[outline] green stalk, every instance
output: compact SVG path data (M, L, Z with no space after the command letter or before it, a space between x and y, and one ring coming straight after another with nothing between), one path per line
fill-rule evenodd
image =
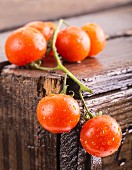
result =
M92 90L79 81L68 69L67 71L67 68L63 66L60 60L58 55L56 46L55 45L57 37L57 35L59 31L61 24L62 26L63 21L62 18L59 22L57 29L56 28L55 32L53 36L53 39L52 48L54 52L54 55L56 59L58 66L56 66L60 69L59 70L65 71L63 72L67 73L68 76L75 82L80 86L80 90L83 91L83 90L87 92L92 93Z
M86 105L86 103L83 97L82 92L80 89L79 94L81 99L83 103L87 113L85 117L88 119L90 119L94 117L94 116L90 111Z
M39 70L46 71L50 71L59 70L58 66L56 67L51 68L47 67L41 67L36 63L34 62L30 64L33 68L35 68Z
M63 86L62 92L61 90L60 94L66 94L67 90L67 85L66 84L67 78L67 74L65 74Z
M54 56L57 62L57 66L53 68L44 67L40 67L37 63L32 63L31 66L35 68L40 70L47 71L60 70L66 73L72 80L78 84L80 88L79 91L80 98L81 98L85 108L87 112L87 115L86 115L88 119L93 118L91 117L95 117L94 116L89 110L86 105L85 101L82 95L82 91L83 91L87 92L92 93L92 90L88 87L86 86L77 79L65 66L63 66L58 55L56 45L55 47L57 36L57 35L62 24L63 23L65 22L61 19L59 22L58 27L56 28L53 36L52 47L54 54Z

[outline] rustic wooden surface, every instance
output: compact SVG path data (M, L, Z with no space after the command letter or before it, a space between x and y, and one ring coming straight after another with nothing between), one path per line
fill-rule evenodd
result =
M45 81L45 89L48 89L48 86L46 86L46 79L40 77L36 78L30 77L26 77L21 74L20 76L14 75L5 74L0 77L0 87L1 91L0 104L0 134L2 141L1 142L0 163L1 161L0 168L2 170L6 170L10 169L14 170L17 169L21 170L22 169L26 170L31 169L40 170L45 169L54 170L58 169L57 164L58 160L57 151L57 136L49 133L41 128L37 121L36 114L36 107L38 102L44 95L43 88L40 88ZM51 92L53 89L55 93L58 93L60 88L61 78L54 78L49 80L50 82Z
M102 159L103 164L101 164L101 158L90 157L81 146L79 142L79 131L84 121L82 118L80 122L76 128L68 134L64 133L58 136L53 135L42 129L36 119L35 112L38 101L44 96L49 94L54 91L54 92L58 93L63 82L63 75L61 72L51 73L34 70L22 69L12 66L7 66L3 68L4 63L1 65L0 88L1 92L0 103L0 127L1 131L0 132L0 143L0 158L1 160L0 169L5 170L10 168L14 170L16 169L55 170L87 170L92 169L90 170L100 169L107 170L115 168L116 170L120 169L124 169L128 170L131 169L131 137L129 133L132 123L132 73L132 55L131 44L132 40L131 36L127 37L125 37L123 33L121 37L109 40L103 53L99 54L96 58L90 58L79 64L74 64L64 63L65 66L83 82L94 90L93 95L84 94L87 104L93 112L96 112L102 110L104 114L109 114L117 119L123 129L126 128L127 134L121 149L118 160L114 160L114 155ZM132 6L111 10L91 15L79 16L81 17L67 19L67 23L73 23L77 25L80 25L88 20L96 21L104 27L107 33L112 34L122 31L130 30L132 28L131 17ZM78 87L72 81L68 79L68 83L72 89L72 90L77 91ZM0 35L2 38L0 42L2 47L4 40L9 33L5 33ZM78 99L82 112L84 109L82 104ZM0 53L3 57L1 61L5 59L4 53ZM125 165L121 164L121 160L125 160ZM111 25L115 25L112 28Z
M130 118L131 114L132 107L131 89L119 92L124 89L130 88L132 81L131 82L132 74L131 69L126 67L127 68L119 71L120 66L119 64L117 70L113 67L114 69L112 72L112 66L110 72L104 72L104 74L98 75L92 75L91 79L91 74L87 75L87 79L85 80L93 89L96 85L101 88L97 90L97 87L94 89L95 95L90 97L87 104L90 108L95 109L93 111L100 110L100 109L104 111L104 113L109 114L113 113L112 116L115 116L120 123L123 129L127 123L129 125L132 121ZM8 90L14 88L15 93L17 93L17 99L12 103L8 102L12 105L18 103L18 98L24 93L23 97L23 101L29 102L29 100L26 100L27 96L27 92L29 94L28 98L35 102L34 110L32 109L35 115L35 108L39 99L37 101L33 99L39 94L40 99L43 95L51 93L52 90L61 87L58 81L57 74L51 74L50 77L48 73L45 74L39 71L33 71L35 70L30 71L28 70L24 72L24 70L16 69L8 67L3 69L2 74L4 81L2 85L2 92L7 91L10 95L13 94L13 98L15 98L14 93ZM61 163L60 165L61 169L70 169L71 167L81 169L87 169L88 165L86 163L90 158L81 147L80 143L78 147L79 140L79 133L80 125L76 129L68 134L63 134L60 136L58 138L61 144L60 147L60 157ZM33 143L31 142L28 147L33 149L39 142L37 139L37 143L35 146L35 138ZM31 107L31 103L27 104L25 103L21 103L21 107L27 109L23 105ZM41 141L45 136L44 131L41 139L40 137L40 144L43 145L48 145ZM17 87L13 83L11 87L12 79L17 79ZM33 154L31 151L31 155L36 155L34 154L40 155L40 159L42 154L37 151ZM104 167L106 167L109 161L106 159L104 159ZM29 93L29 85L31 90L31 83L35 89ZM92 58L89 60L92 65L96 64ZM20 85L25 89L21 89L22 93L18 92ZM2 107L6 108L5 113L9 109L2 103ZM106 90L106 86L108 83L111 88ZM48 167L49 163L45 164L42 159L42 164ZM4 101L5 105L7 104L8 96L7 97L6 101ZM39 161L37 168L42 165ZM80 71L81 64L77 66ZM33 82L36 81L37 78L37 84L34 85ZM117 87L112 91L111 87ZM32 130L26 133L32 134ZM23 116L24 118L25 111L23 109ZM36 132L36 121L34 124ZM127 166L131 162L127 161L129 162L125 164ZM13 101L11 95L10 97L11 102ZM55 80L53 81L52 79L55 75ZM131 139L127 139L129 144ZM83 63L87 64L88 60ZM109 158L112 163L113 159ZM32 100L32 95L35 95ZM114 67L114 58L113 60L113 65ZM109 66L109 59L107 63ZM114 39L110 42L113 43ZM6 81L6 85L4 84L5 80ZM125 60L125 55L123 55L123 56ZM126 59L126 65L128 62ZM100 80L100 84L97 82ZM52 87L50 91L49 87ZM115 94L115 90L119 90L116 92ZM122 110L118 109L122 107ZM30 112L31 116L32 114L31 110ZM130 144L128 145L130 149ZM23 164L28 166L28 164ZM111 166L116 166L112 164ZM113 84L114 81L115 86ZM19 121L17 125L18 127ZM131 64L131 62L128 63ZM103 84L102 82L103 79ZM3 92L2 95L3 97ZM54 143L55 145L55 140ZM127 154L128 155L131 153ZM122 63L121 64L122 67Z
M30 21L37 20L47 20L60 18L69 17L76 15L87 13L113 7L126 4L131 3L131 0L114 0L108 1L105 4L106 0L92 0L94 1L86 0L66 0L68 1L62 0L36 0L38 1L32 0L11 0L13 1L7 0L1 0L0 3L0 31L10 30L9 29L9 28L16 27L26 23ZM74 11L73 9L74 6Z

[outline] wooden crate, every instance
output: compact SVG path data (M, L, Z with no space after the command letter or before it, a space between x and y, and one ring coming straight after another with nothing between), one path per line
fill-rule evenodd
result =
M82 118L78 125L69 133L65 133L57 135L52 134L43 129L38 122L36 116L36 107L39 101L42 97L51 93L59 93L63 83L64 76L62 72L51 73L34 70L30 70L16 67L6 62L1 62L0 67L0 90L1 94L0 101L0 170L6 170L10 169L15 170L28 170L32 169L37 170L101 170L122 169L131 170L131 152L132 154L131 141L132 111L132 56L131 43L132 39L131 34L131 6L127 6L120 8L113 9L106 11L97 13L90 15L85 15L67 19L67 23L72 23L79 25L91 20L100 24L110 36L104 51L95 58L88 58L80 64L75 64L63 63L67 68L85 84L92 88L94 92L92 95L85 93L83 94L90 109L95 112L102 110L103 114L107 114L117 119L123 131L123 138L125 135L125 139L119 153L119 152L103 159L98 158L88 155L82 147L79 141L79 132L81 127L84 122ZM68 79L68 83L71 90L77 92L78 87L72 80ZM78 93L75 93L82 111L84 110L83 105L78 97ZM0 37L6 38L9 33L1 33ZM0 41L2 48L3 46L3 40ZM5 57L3 53L3 60Z

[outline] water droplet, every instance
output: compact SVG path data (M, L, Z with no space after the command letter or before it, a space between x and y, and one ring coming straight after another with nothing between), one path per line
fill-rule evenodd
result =
M104 151L104 148L102 147L99 149L102 151Z
M87 141L85 141L85 144L87 144Z
M101 136L105 134L105 130L102 130L100 133Z
M96 146L95 145L95 144L92 140L92 145Z
M110 140L106 143L109 145L113 144L112 143L112 141Z
M126 160L127 159L123 158L118 161L118 165L121 166L125 165L126 161Z

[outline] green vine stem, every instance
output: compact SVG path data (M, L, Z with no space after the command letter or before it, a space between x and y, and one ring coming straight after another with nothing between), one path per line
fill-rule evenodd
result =
M67 85L66 84L67 78L67 74L65 74L64 80L63 87L62 91L59 93L64 94L66 94L67 90Z
M86 114L85 118L87 119L91 119L91 118L95 117L95 115L91 113L87 106L86 107L86 103L83 97L82 92L80 89L79 94L81 99L83 103L86 110Z
M86 86L82 83L68 70L67 69L67 68L63 66L59 58L55 44L56 43L57 35L59 31L60 27L63 22L62 18L59 22L58 26L55 30L53 37L52 47L54 54L54 56L57 62L57 66L53 68L44 67L40 67L37 63L32 63L31 66L37 69L45 71L60 70L64 72L75 82L80 86L80 90L82 91L86 91L87 92L92 93L92 90L88 87Z
M52 44L52 49L54 53L54 56L57 62L57 66L53 68L44 67L40 67L37 63L31 63L31 65L32 67L40 70L47 71L60 70L66 73L72 80L78 84L80 88L79 93L80 97L82 100L88 115L89 115L89 118L95 117L94 116L88 109L85 102L83 97L82 95L82 91L83 91L87 92L92 93L92 90L88 87L86 86L73 75L65 66L63 66L60 60L59 56L57 52L57 49L55 45L56 43L57 35L62 24L62 23L66 23L61 19L60 20L58 26L55 30L54 32Z

